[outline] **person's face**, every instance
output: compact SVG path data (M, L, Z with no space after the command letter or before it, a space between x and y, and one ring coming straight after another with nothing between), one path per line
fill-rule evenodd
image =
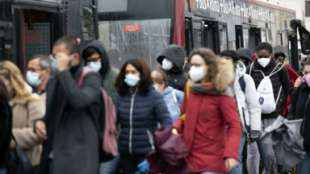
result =
M310 74L310 65L305 65L303 69L303 75L305 75Z
M127 76L129 74L135 75L139 77L140 77L140 73L139 72L133 65L129 64L126 66L126 71L125 71Z
M271 53L267 50L259 50L256 54L258 59L263 58L270 58L271 57Z
M159 72L155 71L154 70L151 74L151 76L153 83L159 85L163 85L164 81L162 76Z
M50 71L50 69L42 69L40 65L39 59L34 59L32 60L28 63L27 70L35 73L38 73L41 80L49 77Z
M207 69L208 67L203 59L200 55L195 55L191 58L190 63L191 68L192 66L199 67L205 67Z
M78 53L76 53L70 54L70 52L67 48L65 44L61 44L54 46L52 51L52 55L55 57L58 53L63 53L70 57L71 61L70 62L70 67L75 66L80 64L80 57Z
M93 54L89 57L87 57L87 61L88 63L93 62L101 62L103 58L104 57L100 57L102 56L98 53L95 53Z
M278 57L275 57L276 62L279 63L284 63L285 57L281 56L276 56Z

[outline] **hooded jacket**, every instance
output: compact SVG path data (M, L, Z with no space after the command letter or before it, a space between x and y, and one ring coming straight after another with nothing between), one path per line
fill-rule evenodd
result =
M99 53L102 59L101 64L101 69L99 70L99 74L101 75L103 82L103 84L102 82L104 88L107 92L112 98L115 103L117 96L117 92L115 89L114 85L118 74L118 70L110 65L110 60L109 56L106 51L106 50L101 42L97 40L95 40L86 45L82 52L82 57L86 63L87 57L85 57L85 51L86 49L91 47L96 49Z
M254 81L250 75L246 74L246 68L244 64L240 61L239 61L235 68L235 72L234 91L240 118L240 120L242 124L243 131L247 133L247 135L251 131L260 131L261 129L261 111L258 98L258 93L257 93ZM241 81L240 83L241 78L243 78L245 83L245 91L243 91L241 85Z
M168 80L168 85L176 89L183 91L185 86L186 80L186 76L183 69L185 59L186 55L184 49L176 45L171 45L169 46L161 52L157 58L157 62L161 65L163 60L166 59L170 60L173 64L174 66L172 69L167 71L165 70Z
M204 93L196 92L192 85L190 91L189 96L185 98L182 108L182 112L186 115L185 120L179 119L173 126L182 134L184 142L189 150L189 154L186 158L187 170L190 173L201 173L207 171L222 173L226 173L224 158L233 158L238 160L238 156L241 133L240 122L236 107L234 96L225 95L222 90L229 87L234 78L233 66L231 61L225 60L224 59L220 61L220 69L216 80L215 89L219 94L215 94L213 90Z

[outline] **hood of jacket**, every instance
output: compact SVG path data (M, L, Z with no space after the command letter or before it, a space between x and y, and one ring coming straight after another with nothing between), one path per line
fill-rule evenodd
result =
M251 61L252 61L252 58L250 49L245 48L241 48L237 50L237 54L243 58L241 59L245 59Z
M183 70L184 63L186 55L185 51L182 47L175 45L170 45L159 54L159 56L157 56L157 62L160 64L162 64L163 59L165 58L173 62L176 67L177 71L182 72Z
M238 62L235 66L235 73L236 77L240 77L244 75L245 74L246 74L247 67L245 65L242 61L238 61Z
M101 42L97 40L94 40L85 46L82 52L82 57L86 64L87 57L85 55L85 50L88 48L95 48L99 53L102 58L103 58L101 62L102 65L100 70L99 71L99 72L103 79L105 77L108 71L110 71L111 67L110 66L110 62L109 55L107 53L105 48Z

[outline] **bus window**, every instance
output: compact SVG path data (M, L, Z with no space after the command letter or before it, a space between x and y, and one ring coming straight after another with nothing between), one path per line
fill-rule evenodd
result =
M158 65L156 59L155 59L159 52L160 52L170 43L171 19L153 19L151 20L132 20L110 21L99 21L99 38L103 43L106 47L107 51L110 56L111 64L116 67L120 67L123 63L129 59L136 58L143 58L153 69Z

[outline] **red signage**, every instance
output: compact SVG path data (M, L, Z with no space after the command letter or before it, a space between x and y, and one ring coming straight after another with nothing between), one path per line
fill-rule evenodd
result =
M128 24L124 26L124 32L130 33L128 32L141 32L141 26L138 24Z

